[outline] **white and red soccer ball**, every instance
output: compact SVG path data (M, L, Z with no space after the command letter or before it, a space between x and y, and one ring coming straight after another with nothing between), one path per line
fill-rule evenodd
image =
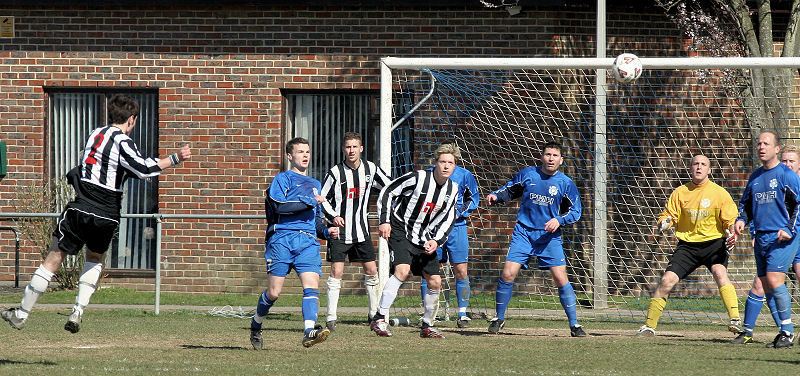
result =
M627 83L632 82L640 77L642 73L642 64L640 59L636 55L629 53L623 53L615 58L612 67L612 71L614 76L618 82Z

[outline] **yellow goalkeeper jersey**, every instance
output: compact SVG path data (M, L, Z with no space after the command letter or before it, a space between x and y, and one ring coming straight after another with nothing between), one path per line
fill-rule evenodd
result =
M737 207L730 195L724 188L711 181L708 181L698 186L692 182L687 183L675 189L671 195L665 209L658 219L658 223L670 216L677 238L689 242L701 242L726 237L725 230L735 223L738 213Z

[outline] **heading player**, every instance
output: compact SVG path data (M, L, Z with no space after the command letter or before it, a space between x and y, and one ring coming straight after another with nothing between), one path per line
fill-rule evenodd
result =
M746 344L753 343L753 334L757 319L762 309L765 298L764 289L760 279L757 275L754 279L753 284L745 303L744 331L737 337L730 342L737 344ZM800 149L793 145L786 145L781 150L781 162L796 173L800 174ZM800 249L797 248L800 243L800 237L796 236L792 240L792 247L798 249L795 254L792 267L796 275L800 277ZM781 322L774 298L767 300L767 302L770 312L777 327L780 328ZM769 347L775 347L774 341L766 344ZM756 236L752 236L754 240Z
M796 243L792 241L800 229L798 218L798 193L800 193L800 179L796 173L778 160L780 150L778 136L774 132L766 131L759 134L757 150L762 166L751 174L739 205L739 216L735 225L736 234L741 235L748 222L754 237L754 253L758 277L761 281L768 300L774 299L781 325L779 332L770 346L776 348L792 347L794 338L794 331L791 319L791 298L784 283L786 274L796 254Z
M441 283L440 266L435 250L445 242L456 217L456 201L458 194L458 184L449 179L460 158L460 152L450 144L443 144L435 152L435 168L431 170L421 170L410 172L396 179L383 189L378 197L379 229L380 236L388 240L391 261L392 275L387 281L382 294L378 310L371 325L371 329L379 336L391 337L386 317L399 289L410 273L425 278L429 287L424 299L424 311L420 336L424 338L445 338L433 327L435 311L438 304Z
M68 203L59 217L50 248L44 262L38 267L26 288L19 308L3 310L0 316L14 328L23 329L29 314L39 296L45 292L54 274L59 268L65 255L77 255L86 246L85 261L78 288L75 304L64 328L73 333L79 332L84 310L96 288L102 269L102 258L118 228L124 184L129 177L144 178L157 176L166 169L190 158L192 153L188 146L184 146L175 153L164 159L144 158L129 135L136 125L139 114L139 103L127 95L116 94L108 100L108 117L111 124L94 130L87 139L80 165L69 172L67 176L76 193L75 199Z
M492 319L488 329L489 333L497 333L504 327L506 310L512 296L514 281L521 268L527 269L531 258L536 256L539 268L549 268L554 282L558 289L561 304L567 314L571 337L582 337L587 335L577 321L576 306L577 302L575 292L567 277L565 257L562 244L561 227L579 221L582 209L577 188L573 181L558 169L563 164L562 145L552 141L545 144L541 158L542 163L540 167L528 167L519 172L506 184L486 197L487 205L495 205L518 198L522 198L502 274L497 284L496 297L496 317Z
M720 295L729 316L729 331L737 334L742 331L736 292L727 274L727 267L729 255L727 244L735 245L736 238L732 228L738 214L737 207L730 195L724 188L709 180L708 176L711 172L710 161L705 155L695 155L691 161L690 173L691 181L675 189L670 196L665 208L657 220L659 231L665 232L674 225L678 244L661 279L650 300L647 319L637 332L637 336L654 336L656 327L666 305L667 297L679 280L683 279L700 266L704 266L710 270L719 289Z
M292 268L296 271L303 288L302 313L304 323L304 336L301 343L306 348L325 340L330 333L328 329L316 324L318 309L319 292L318 287L321 271L320 244L316 237L331 239L338 236L339 231L338 227L325 228L318 204L324 202L324 198L319 195L321 185L319 181L307 176L310 159L310 148L307 139L297 137L288 141L285 147L287 159L290 163L290 170L277 174L270 185L265 201L265 210L268 223L265 238L265 256L269 278L268 288L260 295L255 314L252 319L250 339L254 350L261 350L263 343L261 331L263 319L280 295L286 276Z
M360 159L364 149L361 134L348 132L343 135L343 151L345 159L330 169L327 173L323 182L321 194L326 200L322 205L322 210L329 222L340 228L339 238L328 241L327 261L331 262L330 274L327 283L327 317L326 326L332 333L336 326L338 304L345 259L349 257L349 261L361 263L364 271L364 281L369 303L368 317L370 322L376 311L379 299L377 268L375 260L375 251L369 234L367 216L368 200L373 189L380 190L391 182L385 173L372 162Z

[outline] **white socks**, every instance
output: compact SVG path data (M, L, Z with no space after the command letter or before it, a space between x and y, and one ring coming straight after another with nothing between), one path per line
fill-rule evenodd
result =
M378 312L385 317L388 316L388 312L396 297L399 289L403 283L403 281L400 281L396 276L392 275L385 284L382 296L381 296L379 305Z
M439 294L440 290L428 289L424 297L424 307L423 322L429 324L427 325L433 326L434 321L439 299Z
M369 312L368 310L369 317L374 317L377 311L380 298L378 288L379 279L377 275L365 275L365 286L368 298L369 306Z
M83 271L79 279L78 292L73 310L81 315L83 314L83 310L89 303L91 296L96 290L96 285L101 275L102 267L102 263L96 263L85 261Z
M26 319L38 299L46 290L54 274L48 270L41 264L34 273L28 286L25 288L23 298L20 304L20 308L16 312L17 318L24 320Z
M326 293L327 297L327 316L326 320L329 321L336 320L337 316L338 304L341 286L341 279L334 278L329 276L327 280L327 289Z

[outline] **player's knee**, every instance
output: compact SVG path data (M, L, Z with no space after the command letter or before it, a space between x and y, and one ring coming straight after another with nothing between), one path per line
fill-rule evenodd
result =
M401 281L405 281L408 277L409 273L409 270L400 269L396 269L393 275Z
M428 288L432 290L440 290L441 288L441 277L438 275L431 275L427 276L426 280L428 284Z
M85 256L86 260L87 261L95 263L99 263L102 261L103 255L102 253L99 253L91 251L87 249Z

